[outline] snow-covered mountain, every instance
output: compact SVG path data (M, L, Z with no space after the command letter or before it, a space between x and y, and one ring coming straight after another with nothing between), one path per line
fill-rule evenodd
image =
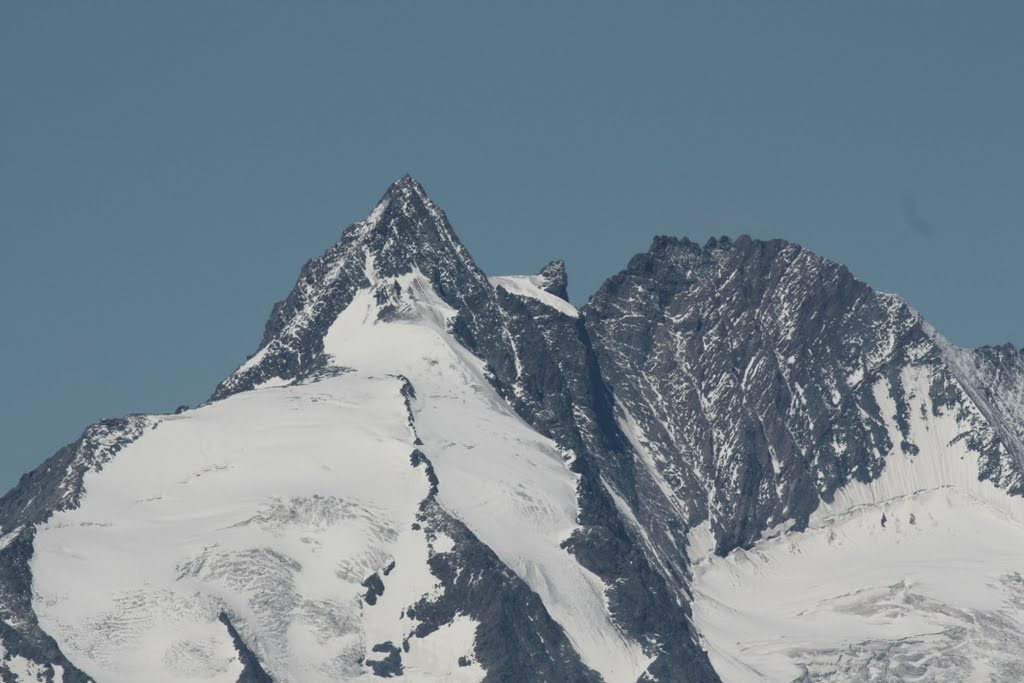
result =
M1024 460L1024 352L1011 346L967 350L953 347L900 298L873 291L840 266L784 241L658 239L578 310L567 301L565 265L554 261L536 275L488 277L476 266L439 208L406 176L391 186L366 220L348 227L339 242L305 266L292 293L274 307L259 349L196 410L103 421L37 468L0 500L0 679L7 681L408 681L961 681L1024 679Z

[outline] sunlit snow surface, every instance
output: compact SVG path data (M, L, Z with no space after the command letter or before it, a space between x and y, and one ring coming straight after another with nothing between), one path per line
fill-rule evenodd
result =
M38 531L32 565L38 617L71 659L100 681L191 680L236 681L241 668L234 646L218 616L223 609L272 675L282 681L344 680L362 673L357 661L378 641L400 641L415 626L399 612L436 585L425 565L429 550L425 535L411 528L418 504L430 489L423 470L410 467L411 436L397 378L350 373L308 385L255 390L163 421L107 465L102 472L86 477L87 494L79 510L58 513ZM383 599L373 607L363 604L361 581L395 560L387 594L392 613ZM460 653L471 653L471 637ZM416 678L429 681L428 671Z
M277 381L180 415L157 418L159 424L84 481L86 493L79 509L57 513L37 531L33 563L34 605L42 626L74 663L104 683L158 680L235 682L242 667L227 629L217 618L224 611L275 681L308 682L374 679L362 660L381 657L370 650L378 642L402 643L417 625L404 609L442 587L428 569L429 554L451 551L450 538L430 540L413 522L430 486L423 467L412 467L409 454L418 447L430 457L440 482L438 500L534 590L587 664L610 681L635 681L650 662L636 643L623 636L608 614L602 581L581 567L561 545L576 527L576 476L566 467L566 455L524 423L486 382L483 365L444 330L452 313L417 272L397 279L401 294L384 322L373 290L361 291L327 334L324 345L337 371L316 381L286 386ZM402 657L405 681L476 681L485 675L480 665L458 666L458 658L472 655L477 623L461 615L425 638L412 638ZM363 580L395 563L376 605L365 604ZM402 388L406 378L417 392L407 408Z
M542 276L536 275L532 276L495 276L488 279L495 288L500 287L513 294L537 300L569 317L578 317L579 311L571 304L557 296L546 291L542 287L544 280Z
M920 455L890 454L882 476L870 484L854 483L839 491L833 504L821 506L805 532L785 532L722 558L710 555L706 528L691 533L692 544L705 556L693 566L694 617L715 668L727 683L753 681L1024 681L1024 502L977 478L977 456L956 439L959 430L953 416L933 417L923 370L907 370L901 380L912 396L911 427ZM875 392L884 407L888 388L882 381Z

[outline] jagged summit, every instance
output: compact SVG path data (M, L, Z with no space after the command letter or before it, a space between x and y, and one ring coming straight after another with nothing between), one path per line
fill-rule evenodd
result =
M476 348L481 339L495 334L477 321L480 316L496 315L489 283L453 230L444 212L430 199L421 185L407 174L390 185L367 219L350 225L336 244L304 266L295 286L287 298L276 304L266 325L262 342L256 354L216 388L212 398L216 400L276 378L288 380L306 375L324 364L323 338L340 313L350 304L354 295L361 289L376 288L385 299L394 295L386 291L398 277L415 272L421 275L442 300L458 312L452 328L469 348Z
M426 194L421 183L410 174L406 173L391 183L385 192L384 197L397 193L404 194L408 192L412 192L417 194L422 198L426 199Z
M446 240L457 239L444 213L430 198L421 184L410 175L406 175L391 183L366 220L354 224L351 228L364 237L375 231L385 232L409 242L435 239L440 235Z
M565 301L569 301L567 288L568 280L564 260L557 260L549 263L540 271L539 275L542 279L541 289Z
M376 206L379 207L382 205L393 201L399 204L411 201L418 201L422 206L431 201L421 183L409 174L404 174L389 185Z
M384 277L403 274L417 267L427 275L461 261L462 266L474 270L476 266L454 231L442 209L431 200L420 183L409 175L405 175L390 185L366 220L349 226L339 243L356 242L373 258L375 272Z
M816 293L816 300L826 306L830 314L847 308L859 297L876 295L906 308L908 315L917 315L899 296L876 292L868 285L854 276L847 267L819 255L794 242L781 239L763 240L744 234L734 238L724 236L710 238L703 246L685 237L656 236L648 250L634 255L624 270L606 280L584 308L589 310L606 298L605 293L614 291L628 282L647 291L660 293L650 304L658 309L657 316L665 315L666 295L685 297L689 290L701 292L728 284L737 286L736 299L730 302L736 309L759 306L766 293L783 281L792 283L794 295Z
M754 251L770 255L775 254L787 249L795 249L803 251L809 251L802 245L796 242L781 238L758 238L746 233L742 233L735 236L723 235L709 237L703 245L684 235L680 236L660 234L653 237L651 245L645 253L659 253L676 251L696 254L701 253L708 254L736 249L743 251Z

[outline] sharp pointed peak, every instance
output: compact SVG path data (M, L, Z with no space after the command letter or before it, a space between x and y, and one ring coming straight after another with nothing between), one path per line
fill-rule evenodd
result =
M420 182L409 174L405 174L390 184L378 204L401 206L407 214L410 207L417 210L440 211L439 207L433 202Z
M444 211L428 196L420 183L408 173L391 183L369 216L363 221L353 224L338 243L358 243L364 254L372 255L375 276L388 277L404 274L417 267L425 274L448 272L466 272L471 277L486 281L452 227Z
M395 218L411 218L417 216L431 219L440 223L448 224L443 211L430 199L421 183L409 174L405 174L390 184L366 220L356 224L357 230L363 234L368 234L379 226L393 225Z
M426 194L419 182L407 174L392 183L367 218L346 228L340 239L323 254L309 261L303 269L297 284L285 300L276 305L267 323L260 350L218 387L214 394L215 400L248 389L272 378L295 379L316 371L322 359L323 341L328 330L359 290L370 288L383 296L402 276L412 273L420 274L441 300L471 320L481 306L493 306L481 292L492 292L491 286L453 230L444 213Z
M411 192L425 197L426 193L421 183L410 174L406 173L391 183L384 195L385 197L407 195Z

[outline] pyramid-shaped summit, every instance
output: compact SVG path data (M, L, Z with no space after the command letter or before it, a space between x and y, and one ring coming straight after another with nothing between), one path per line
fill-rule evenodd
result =
M495 316L492 288L454 232L443 211L436 206L416 180L407 174L391 184L366 220L350 225L336 244L305 265L294 288L287 298L275 305L258 351L230 377L220 384L212 397L218 399L274 379L289 380L300 378L324 366L323 339L330 327L360 289L373 288L383 297L392 296L386 289L399 278L415 271L423 276L437 295L459 313L455 329L462 332L464 342L473 347L479 342L473 334L488 336L476 319L481 316Z
M468 253L459 240L443 212L428 196L420 183L410 176L406 175L391 184L368 218L349 229L356 233L374 257L376 272L382 276L401 275L415 266L428 273L462 261L466 267L475 268Z
M1024 353L1011 346L970 350L953 347L900 298L875 292L841 266L787 242L719 238L702 247L684 239L658 238L578 310L567 301L565 264L553 261L536 275L484 276L421 185L407 175L392 184L370 214L304 267L289 297L275 305L257 352L219 386L208 404L173 415L132 416L95 425L20 482L0 503L0 678L19 681L375 681L556 681L585 682L870 680L880 669L903 678L1019 680L1024 628L1020 568L1024 562Z

